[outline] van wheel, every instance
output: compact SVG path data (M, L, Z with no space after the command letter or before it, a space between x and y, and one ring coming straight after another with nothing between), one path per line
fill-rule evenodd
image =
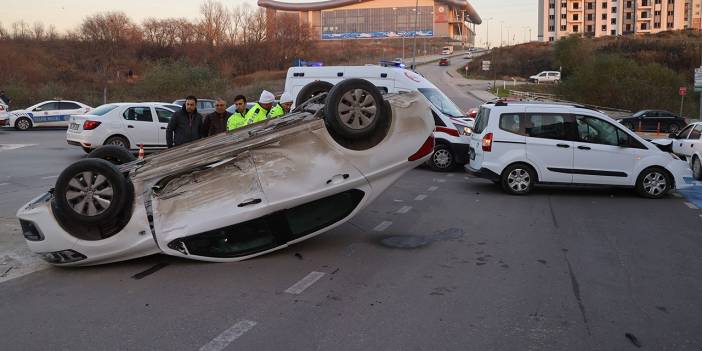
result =
M114 165L104 160L91 158L78 161L74 163L61 172L56 182L54 198L56 209L61 217L80 223L97 223L114 219L122 210L131 196L128 192L132 189L129 185L127 180Z
M525 164L514 164L509 166L502 172L501 181L503 190L508 193L514 195L524 195L529 193L533 188L534 184L536 181L536 175L534 170L529 166Z
M324 81L314 81L304 86L297 95L295 105L299 106L305 102L319 95L324 93L328 93L332 88L334 84Z
M106 145L98 148L94 150L87 155L88 158L93 158L102 159L111 162L112 164L119 165L130 162L136 160L136 157L125 148L121 146L115 145Z
M430 159L427 161L430 168L435 171L449 171L453 169L455 165L455 158L448 145L442 144L436 144L434 151Z
M329 93L324 110L325 120L334 132L344 138L351 140L359 140L370 136L374 134L377 126L384 123L389 117L384 105L383 97L375 85L364 79L347 79L335 85Z
M25 117L21 117L15 121L15 129L23 131L29 130L33 125L32 121L29 118Z
M671 181L666 171L658 167L653 167L643 170L637 179L636 188L638 194L644 197L653 199L662 198L671 189Z
M700 160L699 157L695 156L692 163L693 175L696 180L702 180L702 165Z

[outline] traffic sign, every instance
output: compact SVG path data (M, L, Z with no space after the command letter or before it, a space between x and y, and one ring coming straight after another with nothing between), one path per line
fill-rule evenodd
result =
M702 67L695 69L694 84L694 91L697 92L702 92Z
M679 90L679 95L682 96L686 96L687 92L687 87L680 87Z
M482 70L485 71L489 71L491 68L491 61L484 60L483 62L482 60Z

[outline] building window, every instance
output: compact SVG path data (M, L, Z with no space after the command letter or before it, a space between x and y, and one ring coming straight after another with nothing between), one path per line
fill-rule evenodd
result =
M642 30L646 30L650 29L648 27L648 23L644 22L645 23L641 23L640 29Z
M607 30L607 25L602 25L601 27L601 31L604 32L608 31Z
M593 14L588 14L587 16L587 20L590 21L594 20L593 19Z
M615 34L616 36L616 30L613 29L613 31L612 29L610 34L614 36Z
M612 7L611 12L611 13L616 14L617 12L617 7Z
M561 25L560 28L561 31L565 31L567 30L566 25Z
M587 9L591 9L589 10L593 9L593 4L592 2L588 2L587 5Z
M642 12L641 14L641 18L645 19L648 18L648 12Z
M573 19L574 21L578 21L579 19L579 18L578 14L573 14Z
M578 33L579 31L579 27L578 25L574 25L573 28L573 33Z
M551 25L548 27L549 32L554 32L555 30L555 26Z
M616 25L616 18L612 18L610 22L611 22L612 25Z
M607 8L607 3L605 2L602 3L602 8L605 9Z
M607 20L607 14L605 13L606 14L602 14L602 20Z
M632 1L627 1L626 4L626 8L632 8Z
M579 2L573 2L573 9L579 9Z
M564 20L568 17L565 17L568 15L564 14L561 14L561 19L565 19Z
M587 32L589 33L593 33L594 31L594 29L592 25L588 25L587 28Z

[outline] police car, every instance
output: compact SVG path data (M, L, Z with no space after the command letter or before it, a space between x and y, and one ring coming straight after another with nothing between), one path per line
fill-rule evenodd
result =
M6 126L9 125L9 120L8 105L1 103L0 104L0 127Z
M28 130L34 127L68 127L71 115L89 113L93 108L80 102L65 100L51 100L39 103L22 110L15 110L10 112L9 125L19 130Z
M472 125L452 100L428 80L421 75L405 68L404 64L392 61L382 61L377 65L355 66L333 66L321 67L317 65L310 67L303 66L290 68L287 73L285 91L291 94L296 105L323 92L329 91L333 85L345 79L352 78L360 78L370 81L383 92L390 94L396 93L419 92L429 100L432 113L435 123L435 152L426 164L435 171L450 171L457 165L464 165L467 161L470 130Z

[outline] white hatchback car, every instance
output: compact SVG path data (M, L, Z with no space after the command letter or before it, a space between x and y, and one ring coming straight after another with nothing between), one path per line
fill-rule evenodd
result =
M72 116L66 134L67 144L82 147L84 151L88 152L102 145L116 145L133 150L138 150L140 145L143 145L145 150L166 149L166 128L169 121L178 106L173 104L151 103L112 103L99 106L89 114Z
M100 158L86 158L74 163L61 172L52 191L46 192L19 209L18 216L28 247L53 265L87 265L114 262L161 252L178 257L217 262L237 261L264 254L310 238L341 225L367 206L404 174L428 159L434 147L432 132L434 128L429 101L418 92L383 96L366 80L350 79L335 85L324 102L324 96L309 101L283 117L267 120L169 149L138 160L121 147L108 146L95 150L92 156L105 150ZM376 108L373 114L363 116L369 123L361 127L341 116L345 104L340 100L350 94ZM360 111L354 111L354 119L361 118Z
M687 126L678 133L673 133L669 136L672 140L672 151L681 157L683 157L688 161L692 168L695 179L702 180L702 122L696 122Z
M59 100L52 100L39 103L22 110L15 110L10 112L9 125L14 127L18 130L27 130L33 127L68 127L71 115L89 113L93 108L77 101Z
M465 167L468 172L500 183L505 191L512 194L527 194L536 183L600 185L634 187L641 196L652 198L662 198L670 189L688 187L692 182L692 172L688 164L672 154L661 150L651 143L643 139L599 111L583 106L574 105L498 102L485 104L481 107L475 122L469 150L469 163Z

